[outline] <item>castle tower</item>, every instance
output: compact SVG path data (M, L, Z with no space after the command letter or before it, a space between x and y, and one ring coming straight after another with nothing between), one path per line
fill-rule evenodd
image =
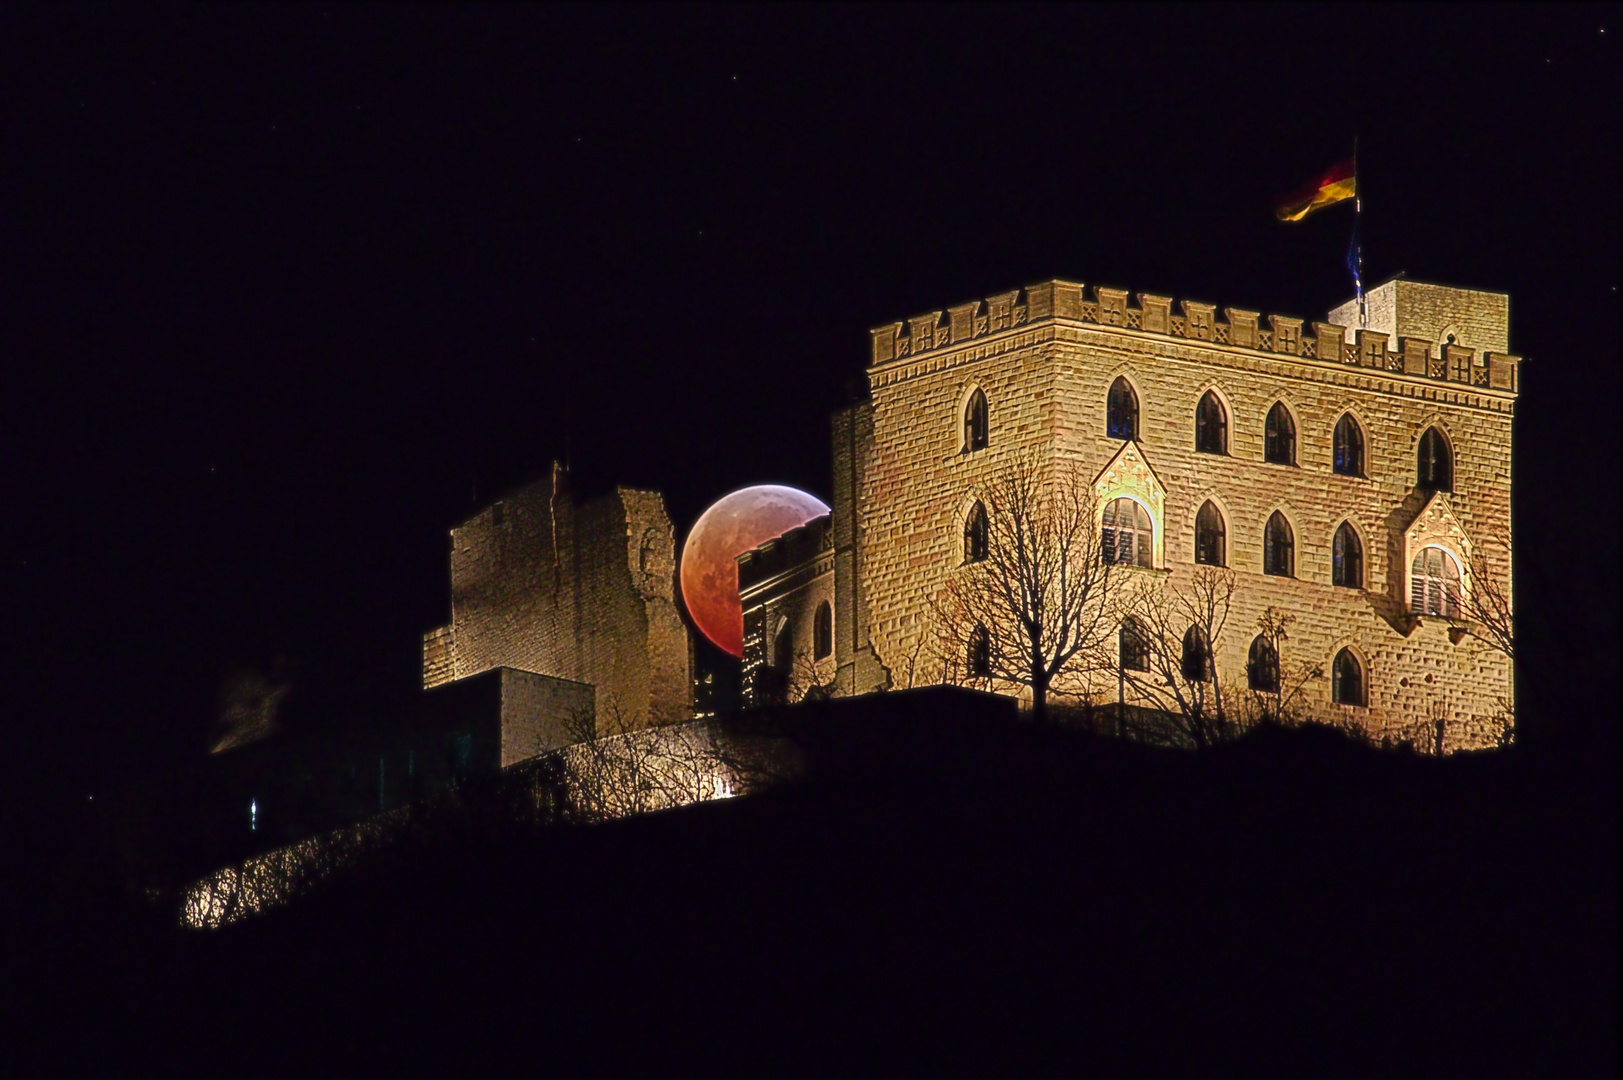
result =
M1116 502L1144 522L1134 572L1186 584L1201 561L1223 564L1238 577L1235 605L1214 659L1231 683L1244 672L1257 618L1270 605L1293 614L1291 656L1319 664L1327 675L1304 688L1304 710L1318 718L1357 724L1375 736L1430 741L1438 720L1446 748L1490 744L1501 729L1497 713L1512 693L1510 664L1457 627L1461 597L1489 583L1510 597L1510 463L1518 358L1508 354L1508 296L1413 282L1388 282L1369 293L1371 327L1348 333L1357 308L1344 304L1324 323L1168 298L1055 280L872 330L871 401L836 417L834 534L837 626L852 626L847 645L868 647L894 686L902 669L916 683L934 642L929 603L964 560L965 525L980 489L1017 454L1078 462L1095 481L1102 508ZM860 692L852 652L838 652L841 692Z

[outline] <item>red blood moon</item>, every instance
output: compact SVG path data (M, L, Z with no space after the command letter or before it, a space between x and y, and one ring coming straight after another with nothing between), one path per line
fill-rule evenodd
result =
M683 600L696 626L719 648L736 657L743 657L742 611L738 593L736 556L799 526L829 513L831 509L811 494L786 486L763 485L733 491L710 506L699 518L686 539L681 557L680 576Z

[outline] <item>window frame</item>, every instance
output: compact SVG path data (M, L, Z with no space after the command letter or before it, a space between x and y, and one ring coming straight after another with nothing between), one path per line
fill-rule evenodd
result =
M1332 585L1337 587L1365 589L1364 547L1361 535L1349 520L1344 519L1339 524L1332 538ZM1349 561L1356 572L1349 575L1347 571ZM1352 550L1348 551L1346 541L1351 542Z
M1430 424L1422 433L1416 445L1416 489L1428 491L1440 491L1452 493L1454 489L1455 455L1451 440L1438 424ZM1442 452L1440 458L1435 451L1440 448ZM1439 463L1443 474L1439 479Z
M1212 499L1206 499L1196 514L1195 529L1194 562L1199 565L1209 565L1226 568L1226 519L1222 511ZM1216 521L1215 538L1209 533L1203 533L1202 519L1209 508ZM1203 558L1203 541L1209 541L1215 545L1215 560Z
M832 604L827 600L822 600L814 611L814 636L813 661L822 661L833 654L833 631Z
M1214 663L1210 643L1204 631L1197 625L1191 624L1183 637L1179 669L1181 677L1187 682L1196 682L1209 683L1213 681ZM1197 673L1191 674L1196 664L1200 665Z
M1350 410L1342 413L1333 429L1332 470L1335 475L1363 478L1366 474L1365 455L1366 442L1362 424Z
M1155 521L1143 504L1128 496L1120 495L1108 501L1102 511L1100 523L1100 557L1102 562L1111 565L1124 565L1152 569L1154 565L1154 545ZM1125 526L1120 523L1118 507L1124 503L1131 505L1133 517L1131 524ZM1124 534L1131 538L1131 558L1124 560L1116 557L1121 550L1120 541Z
M1134 442L1138 438L1140 409L1137 393L1131 382L1124 376L1116 376L1107 391L1106 434L1108 438ZM1125 418L1125 425L1117 423ZM1121 433L1124 425L1126 434Z
M1421 618L1430 617L1459 620L1463 606L1464 575L1462 564L1449 549L1438 544L1428 544L1416 551L1409 568L1409 612ZM1434 575L1428 569L1416 570L1416 566L1426 559L1428 552L1438 551L1441 565L1446 573ZM1443 598L1438 610L1432 610L1431 599L1435 594ZM1420 602L1416 603L1418 586Z
M960 418L963 453L973 453L986 449L989 444L989 404L985 392L977 386L971 392L965 402Z
M1249 649L1246 668L1248 688L1254 692L1278 694L1281 688L1279 656L1276 648L1264 635L1259 634L1253 640Z
M964 519L962 531L962 565L970 565L985 561L989 556L989 519L983 503L977 499L972 504Z
M1197 403L1195 419L1195 452L1227 456L1229 452L1229 409L1215 389L1207 389ZM1215 412L1213 416L1208 416L1208 401ZM1216 449L1209 445L1214 442L1214 423Z
M1297 463L1297 449L1296 426L1290 410L1283 400L1275 400L1265 417L1264 463L1295 467Z
M1266 521L1263 534L1264 575L1295 579L1294 540L1294 528L1281 510L1274 510ZM1284 539L1281 543L1276 531L1276 521L1284 527ZM1285 567L1280 569L1280 557L1282 551L1284 557Z
M1361 657L1348 646L1342 646L1333 657L1331 668L1331 683L1332 703L1349 707L1368 708L1368 671ZM1348 700L1346 692L1346 673L1348 663L1356 674L1356 691L1355 700Z

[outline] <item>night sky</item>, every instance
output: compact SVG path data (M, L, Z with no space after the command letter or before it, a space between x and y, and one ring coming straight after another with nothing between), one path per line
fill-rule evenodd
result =
M313 728L386 713L418 693L420 634L447 619L447 529L567 455L583 497L623 484L663 490L680 536L711 500L746 483L789 483L829 499L827 421L862 378L868 327L1054 276L1315 319L1348 297L1349 204L1288 226L1273 220L1274 201L1359 147L1367 281L1406 276L1512 294L1511 350L1526 356L1517 425L1518 594L1527 662L1593 686L1591 701L1610 709L1617 684L1620 94L1617 8L926 8L189 7L0 8L0 351L5 459L6 792L78 789L179 767L204 753L223 678L243 667L289 682L288 724Z

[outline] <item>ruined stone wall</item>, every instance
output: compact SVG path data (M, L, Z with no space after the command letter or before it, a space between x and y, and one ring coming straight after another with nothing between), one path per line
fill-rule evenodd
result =
M690 642L675 604L674 532L658 493L620 489L577 509L571 501L560 469L553 477L502 500L452 531L451 575L452 621L424 637L424 684L428 688L501 667L593 685L596 716L635 725L683 719L691 715Z
M570 571L575 561L574 511L559 471L552 476L494 504L451 532L451 632L454 678L463 678L494 667L507 666L563 678L578 678L575 582Z
M1228 325L1214 321L1212 305L1187 305L1180 321L1164 298L1144 295L1133 309L1120 291L1099 289L1096 303L1082 303L1080 285L1065 302L1058 282L935 315L914 319L907 339L898 336L900 325L875 330L875 365L870 369L875 449L864 481L861 525L868 545L859 581L870 606L869 629L881 661L893 672L933 650L928 604L961 560L962 520L980 484L1022 449L1079 460L1092 478L1124 445L1105 435L1106 395L1113 379L1125 375L1138 394L1141 454L1166 490L1158 567L1178 587L1192 578L1194 517L1207 498L1225 515L1229 566L1240 580L1237 602L1215 651L1228 687L1243 692L1245 660L1259 614L1271 604L1297 615L1281 664L1314 660L1328 673L1336 651L1348 645L1365 661L1370 707L1332 705L1328 677L1309 685L1304 705L1315 716L1354 719L1378 736L1415 737L1441 712L1450 748L1493 741L1498 700L1509 695L1509 665L1468 638L1455 645L1442 624L1408 616L1404 535L1426 500L1415 488L1417 439L1429 424L1444 429L1455 451L1452 511L1477 547L1509 544L1512 394L1486 386L1488 368L1471 357L1463 368L1431 353L1420 366L1399 354L1363 355L1333 325L1316 323L1317 339L1299 337L1300 320L1275 319L1262 331L1254 313L1230 311ZM1195 404L1211 388L1229 409L1229 455L1193 452ZM1346 519L1364 540L1366 588L1331 585L1331 537ZM1295 579L1262 574L1263 525L1276 509L1290 521L1296 540ZM1338 417L1350 410L1366 434L1365 477L1332 473L1332 431ZM1296 422L1297 464L1263 462L1264 419L1272 403L1283 400ZM991 441L984 451L963 451L962 407L977 386L988 396ZM1493 571L1508 591L1508 554ZM1480 330L1502 350L1504 331Z
M635 726L690 717L687 631L675 608L674 533L658 493L619 490L580 508L576 574L579 584L580 678L597 687L597 715L604 723L621 722Z

